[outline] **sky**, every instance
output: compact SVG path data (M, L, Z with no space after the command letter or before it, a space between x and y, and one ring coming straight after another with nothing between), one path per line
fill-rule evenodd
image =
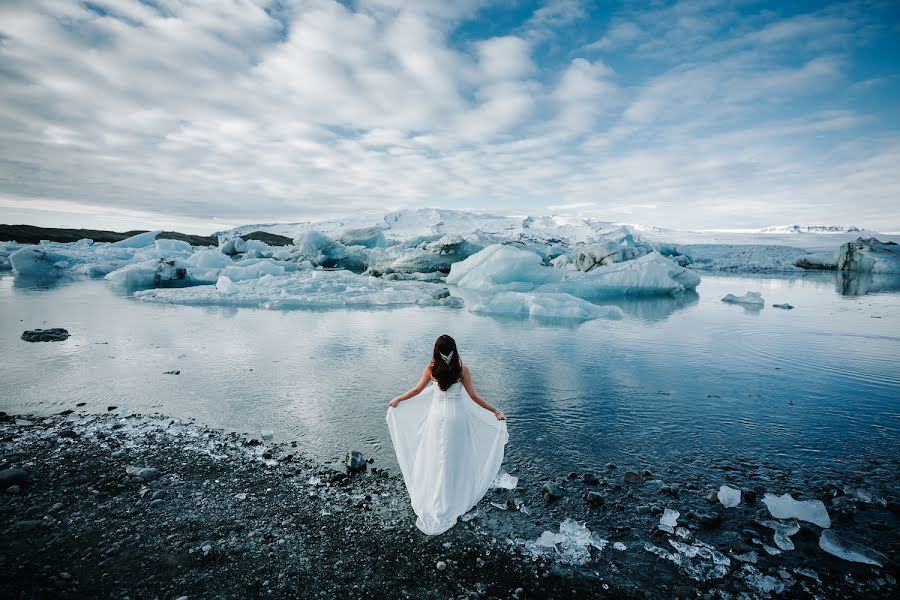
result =
M748 228L777 224L848 225L900 232L900 4L892 0L824 3L696 0L639 2L424 0L216 0L0 0L0 222L123 230L161 228L202 234L246 223L294 222L426 207L521 215L562 214L683 229Z

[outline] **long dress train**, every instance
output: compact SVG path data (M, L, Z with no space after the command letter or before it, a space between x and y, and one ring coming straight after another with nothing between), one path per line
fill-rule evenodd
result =
M428 535L440 534L452 527L460 516L472 508L487 492L502 463L508 436L506 423L478 405L465 392L461 382L456 382L443 392L436 383L416 397L400 402L396 408L389 408L386 417L389 431L414 512L417 516L416 526Z

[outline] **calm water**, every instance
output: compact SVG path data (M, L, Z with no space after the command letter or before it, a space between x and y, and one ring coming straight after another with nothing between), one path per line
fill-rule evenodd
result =
M374 456L382 467L395 465L384 417L389 399L416 384L437 334L453 334L482 394L509 415L508 469L512 472L557 473L602 466L606 461L651 466L685 459L718 459L747 451L796 468L894 455L900 435L900 295L895 281L880 282L881 291L860 296L841 295L860 288L860 282L837 282L832 272L793 277L705 276L698 293L683 298L622 301L624 321L591 321L580 325L475 316L463 310L438 308L365 311L279 311L173 306L141 303L114 291L101 281L64 283L48 288L0 277L0 350L4 359L0 407L7 412L55 413L86 401L85 411L158 412L252 434L271 428L279 441L296 439L319 459L336 460L351 446ZM741 294L749 289L761 291L767 302L791 302L797 309L750 311L718 300L726 293ZM63 343L25 343L18 338L24 329L65 326L73 336ZM178 368L179 376L162 374Z

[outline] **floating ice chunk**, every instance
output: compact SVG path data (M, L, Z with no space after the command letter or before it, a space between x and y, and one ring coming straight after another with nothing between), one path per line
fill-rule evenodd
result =
M819 545L822 549L831 554L845 560L879 566L883 566L887 559L885 556L872 549L857 543L842 538L836 534L829 530L824 530L820 536Z
M144 289L169 285L176 282L184 284L187 274L187 268L175 260L157 259L129 265L116 270L106 275L105 279L113 284L129 289Z
M748 291L743 296L736 296L732 294L728 294L722 298L722 302L734 304L739 304L753 308L760 308L764 307L764 300L759 292Z
M476 313L489 314L505 314L525 317L588 320L601 318L615 320L623 318L625 313L617 306L600 306L568 294L560 293L501 292L492 296L484 301L471 306L469 310Z
M221 253L231 256L247 251L247 242L240 237L235 237L225 241L220 248Z
M626 551L627 547L624 543L620 542L614 542L613 544L613 548L618 551Z
M504 471L500 471L493 481L491 487L503 489L515 489L518 482L518 477L510 475Z
M457 298L450 297L446 287L439 284L416 281L386 281L380 278L359 275L346 271L305 270L280 276L265 275L259 278L236 283L237 293L226 296L222 294L212 284L186 288L148 290L135 293L135 297L145 301L195 305L218 305L256 307L274 309L307 308L362 308L403 306L407 305L459 307L462 302ZM224 270L225 274L231 277L231 270Z
M828 529L831 525L830 518L823 503L817 500L809 500L799 501L795 500L787 493L781 496L770 494L765 494L763 501L772 516L778 519L788 519L793 518L815 524Z
M13 271L17 276L22 276L39 278L58 275L60 271L59 267L55 266L59 261L65 260L63 256L49 252L42 248L35 246L25 246L10 254L9 259L10 264Z
M154 245L156 238L161 232L161 230L156 230L138 234L111 244L110 246L118 248L145 248Z
M449 272L453 264L463 260L481 250L483 246L459 235L446 235L436 240L422 243L410 250L403 250L401 255L393 260L388 266L389 270L403 273L422 272Z
M223 275L218 278L215 288L222 294L225 295L235 295L238 291L236 284L227 276Z
M187 265L207 269L212 269L228 267L234 264L233 260L230 257L218 250L212 249L204 249L196 252L189 257L184 261Z
M718 492L717 496L720 502L724 507L729 508L735 507L739 505L741 501L741 491L722 484Z
M447 279L448 284L470 289L495 292L502 291L530 291L537 285L550 281L558 281L561 276L560 272L548 267L543 267L541 257L536 253L506 245L494 244L461 261L453 264Z
M893 242L883 243L874 238L861 239L843 244L838 251L837 269L844 271L854 271L872 273L900 273L900 246Z
M261 429L260 434L261 438L265 440L268 439L272 439L274 435L274 434L273 430L269 429Z
M777 547L782 550L794 550L795 547L790 537L798 532L800 528L797 520L792 519L788 521L775 521L771 520L759 521L760 524L774 531L774 541Z

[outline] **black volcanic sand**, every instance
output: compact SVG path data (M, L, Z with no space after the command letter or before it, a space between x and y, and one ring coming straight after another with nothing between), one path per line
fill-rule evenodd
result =
M624 478L622 468L599 466L596 479L576 472L555 479L563 497L546 505L540 481L520 481L516 490L492 489L470 518L439 537L418 532L401 477L378 469L377 459L364 473L349 476L307 458L299 448L160 417L107 415L61 415L48 418L0 415L0 469L21 468L28 472L27 482L0 494L0 598L592 598L889 597L896 594L898 570L897 462L871 464L865 476L792 483L792 475L748 461L721 464L722 481L686 481L683 468L677 481L647 471ZM760 500L766 491L823 500L832 519L832 531L880 552L881 567L846 561L826 553L817 546L821 528L803 523L792 539L797 548L772 557L762 545L774 546L772 531L757 522L772 519ZM551 548L525 544L569 518L585 522L594 535L610 542L572 554L570 541ZM725 508L708 498L723 482L746 491L737 508ZM680 512L681 537L659 530L659 515L646 512L649 506L656 513L666 507ZM693 559L678 553L669 539L682 542L700 550ZM749 565L734 556L755 551L758 561ZM712 557L728 558L719 573Z

